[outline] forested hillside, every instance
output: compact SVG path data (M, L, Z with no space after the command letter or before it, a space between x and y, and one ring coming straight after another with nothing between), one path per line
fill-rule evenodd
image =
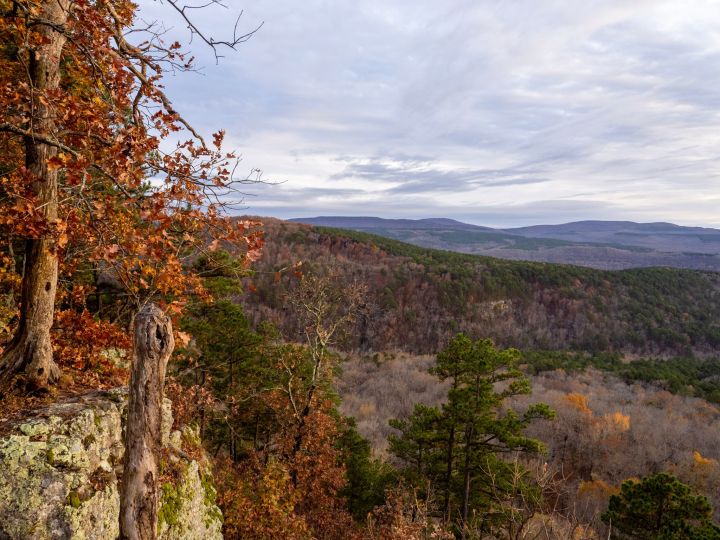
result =
M717 229L696 227L684 227L668 223L638 223L626 221L582 221L557 225L539 225L528 227L500 229L474 225L444 218L413 219L386 219L374 217L322 216L311 218L297 218L290 221L316 226L346 229L374 234L422 247L515 260L571 264L606 270L660 266L711 271L720 271L720 235Z
M717 428L720 423L720 410L702 399L680 396L654 386L635 382L630 378L623 381L602 371L591 369L583 371L550 370L532 376L532 395L516 398L513 403L523 411L530 403L548 403L556 413L554 420L538 422L526 432L543 441L548 451L529 466L545 473L553 480L545 484L545 497L556 503L555 512L574 524L584 523L596 528L600 526L600 515L606 507L608 498L626 478L659 471L669 471L707 496L717 508L720 503L717 487L720 474ZM388 439L396 432L387 424L391 418L408 418L417 402L431 407L445 401L449 385L430 375L427 371L436 363L434 358L405 355L389 356L380 355L376 360L355 358L345 363L339 385L343 400L341 411L356 419L358 428L380 454L388 454ZM552 538L594 538L586 531L577 536L558 534Z
M265 219L266 246L251 278L247 280L248 293L242 300L254 320L271 319L290 336L300 330L291 311L286 309L286 293L295 286L298 262L303 273L336 274L343 283L359 282L368 287L364 311L345 348L366 351L400 349L415 353L435 353L456 332L492 337L499 345L524 348L606 350L645 355L713 355L720 343L720 274L695 271L659 268L636 269L612 272L564 265L510 261L422 248L368 234Z

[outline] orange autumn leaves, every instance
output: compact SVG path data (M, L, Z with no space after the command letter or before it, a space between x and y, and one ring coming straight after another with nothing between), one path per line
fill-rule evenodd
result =
M135 27L138 5L127 0L108 2L90 0L72 3L65 24L52 30L63 37L59 88L42 89L29 83L26 66L32 53L46 37L39 30L47 0L0 0L0 84L0 254L4 275L0 277L15 297L0 314L0 331L8 338L17 307L24 239L50 238L52 251L60 262L58 309L69 310L63 296L80 282L88 295L100 293L87 284L101 285L125 306L111 317L124 325L132 311L152 299L177 312L189 296L210 297L192 264L200 255L212 259L220 247L233 253L245 266L257 259L264 242L258 221L231 219L228 210L240 195L238 186L251 180L236 177L237 156L222 149L224 132L218 130L207 143L178 113L165 93L162 82L165 71L192 68L179 43L165 44L157 27ZM58 172L58 188L49 201L40 201L32 185L38 181L26 166L26 138L40 138L57 153L46 160L45 169ZM67 341L56 345L57 353L70 364L79 364L69 352L78 332L93 327L100 337L116 333L95 317L82 314L86 306L72 303L77 315L56 317L55 337ZM38 102L52 113L53 123L49 133L33 132ZM57 218L47 219L44 206L57 206ZM69 328L72 320L82 326ZM127 42L128 34L139 42Z
M340 461L340 452L334 445L338 433L337 422L329 413L330 403L325 403L308 417L303 429L301 450L292 452L297 432L289 428L273 443L273 452L267 453L252 451L248 458L239 463L233 463L229 458L221 458L216 462L215 479L219 487L219 503L224 512L224 533L227 538L255 538L262 539L291 538L295 540L310 539L350 539L362 537L347 510L340 493L346 484L345 470ZM289 409L285 409L283 414L290 414ZM275 403L281 405L281 399Z
M224 133L215 133L210 144L199 138L171 107L160 85L164 70L185 59L177 44L165 46L158 35L147 34L148 41L141 50L125 41L121 34L132 28L138 6L128 1L114 2L112 8L103 2L75 2L66 27L67 40L62 50L64 68L60 90L41 93L30 88L24 79L22 45L41 38L34 30L33 17L40 12L41 0L22 0L12 10L9 2L1 1L3 12L18 14L1 20L0 35L7 48L20 48L16 55L2 54L0 82L0 123L8 127L0 133L3 150L2 204L2 229L18 237L52 236L66 271L75 269L84 262L102 263L105 271L137 297L203 292L202 283L187 270L188 262L199 252L213 253L206 245L217 246L219 241L234 247L250 261L256 259L263 242L256 221L232 221L224 211L237 181L232 172L236 159L233 154L221 151ZM57 130L47 136L60 151L48 161L47 168L60 170L62 178L57 201L60 218L52 223L44 222L28 186L34 181L25 168L20 133L31 128L33 101L45 101L55 114ZM164 145L162 140L174 133L180 138L178 143ZM183 131L190 137L182 141Z
M565 402L578 411L592 420L592 424L598 431L605 435L612 434L618 434L626 432L630 429L631 418L619 411L606 414L599 418L595 418L589 404L588 398L582 394L573 392L564 396Z

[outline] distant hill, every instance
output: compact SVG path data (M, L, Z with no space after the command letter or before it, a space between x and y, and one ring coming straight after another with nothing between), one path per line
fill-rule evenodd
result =
M375 217L335 216L321 216L317 217L289 219L291 221L321 226L350 229L352 230L369 229L429 230L466 230L495 231L495 229L464 223L456 220L445 218L430 218L414 220L410 219L387 219Z
M558 225L544 225L506 229L496 229L469 224L450 219L438 218L414 220L406 219L386 219L374 217L321 216L310 218L299 218L291 220L307 224L368 232L420 246L508 259L572 264L601 269L618 269L659 266L716 271L720 271L720 230L708 228L678 226L670 223L638 223L626 221L583 221Z
M344 345L348 349L368 351L401 350L413 353L436 353L455 332L463 331L475 337L493 337L500 345L531 349L571 349L597 351L611 350L629 354L666 356L685 355L715 356L720 350L720 274L690 270L658 268L606 271L567 265L514 261L429 249L362 232L325 228L265 218L266 242L261 259L253 265L256 274L248 279L247 293L242 300L254 322L271 319L289 336L302 337L302 329L288 305L286 295L297 280L292 272L282 271L301 261L303 273L337 273L341 282L359 282L368 286L366 312Z
M623 221L581 221L559 225L543 225L511 229L507 229L506 232L532 238L551 238L576 242L596 242L648 248L660 251L681 253L690 251L707 254L720 254L720 230L708 228L678 226L670 223L638 223Z

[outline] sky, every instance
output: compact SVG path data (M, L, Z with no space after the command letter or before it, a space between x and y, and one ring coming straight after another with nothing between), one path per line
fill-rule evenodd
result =
M232 35L235 18L242 11L238 29L245 32L263 24L251 39L217 61L198 39L189 44L200 72L168 74L164 84L177 109L203 133L226 129L226 146L242 155L242 170L261 169L266 185L247 186L244 213L285 218L325 215L369 215L390 218L446 217L486 226L507 227L591 219L675 222L679 224L720 227L720 7L717 1L651 0L227 0L226 8L215 6L189 11L199 28L220 40ZM159 0L139 0L141 20L162 20L171 38L187 42L188 33L181 19Z

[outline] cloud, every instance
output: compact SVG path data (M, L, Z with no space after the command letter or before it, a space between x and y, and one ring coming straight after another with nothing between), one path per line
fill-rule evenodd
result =
M199 26L220 37L232 30L233 14L245 8L240 28L251 29L264 20L263 29L235 53L229 51L218 65L197 41L191 45L204 69L202 74L176 74L166 84L179 109L204 131L226 127L229 142L242 153L248 167L262 167L267 177L285 182L279 186L251 190L250 209L287 217L295 204L296 215L377 213L387 217L445 217L502 220L504 225L527 224L527 214L538 220L609 219L659 220L720 227L717 206L720 184L720 80L720 11L712 0L643 0L533 1L466 0L322 1L258 0L252 3L234 0L228 10L213 8L193 11ZM171 29L168 37L186 37L184 26L162 3L140 0L141 9L148 18L163 18Z
M350 159L342 171L331 176L333 180L352 179L371 184L379 181L388 182L395 185L383 191L388 195L413 193L418 194L440 191L449 191L454 193L472 191L480 187L511 186L540 183L547 180L533 177L537 172L530 170L495 169L442 169L434 166L431 159L408 158L399 160L375 158L361 160Z

